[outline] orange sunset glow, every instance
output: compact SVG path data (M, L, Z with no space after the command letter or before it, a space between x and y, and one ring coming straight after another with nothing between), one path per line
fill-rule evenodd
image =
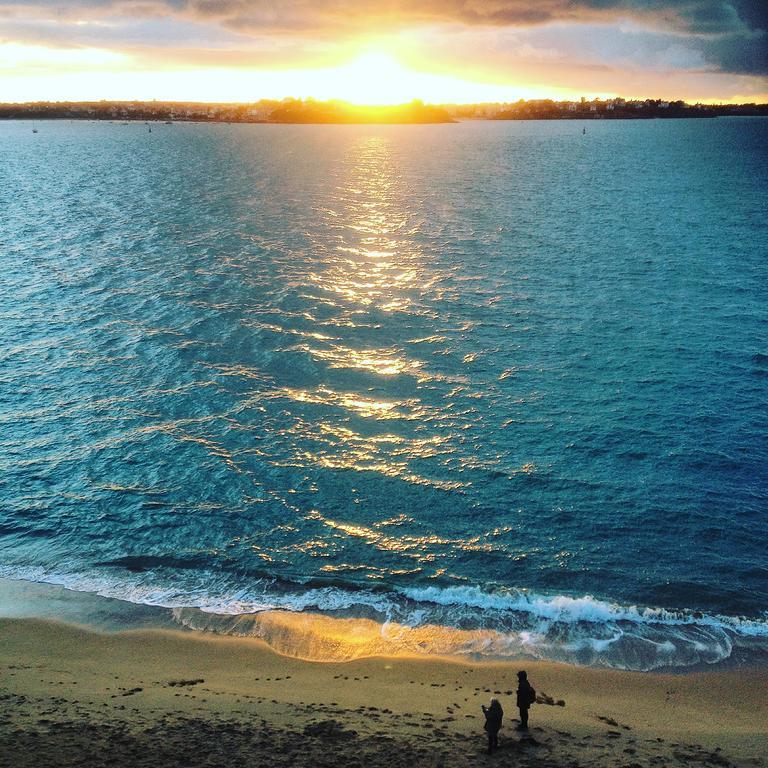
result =
M145 4L80 0L74 3L0 3L0 101L145 100L191 100L215 102L247 102L288 97L343 100L356 104L395 104L417 99L430 103L506 102L534 98L564 99L608 97L684 99L693 102L753 102L767 99L765 15L759 3L737 2L715 4L704 1L682 4L607 3L598 14L589 3L546 2L534 5L513 0L490 3L383 3L373 0L344 9L341 4L292 2L275 10L258 1L176 4L159 0ZM722 14L711 6L728 6Z
M279 99L286 97L341 100L360 105L394 105L418 99L430 103L498 102L534 98L568 99L582 96L581 90L520 80L484 81L446 69L437 72L419 68L418 64L403 63L396 54L378 48L362 49L335 65L278 69L257 69L216 67L150 70L134 67L130 58L121 53L102 49L56 49L8 44L0 47L1 62L19 72L18 78L9 81L4 92L5 101L51 100L52 93L64 100L98 100L108 93L111 99L170 99L212 102L246 102L256 98ZM611 96L610 91L592 91L591 96ZM46 74L38 74L39 69L49 68L56 70ZM33 74L20 74L25 67L35 70Z

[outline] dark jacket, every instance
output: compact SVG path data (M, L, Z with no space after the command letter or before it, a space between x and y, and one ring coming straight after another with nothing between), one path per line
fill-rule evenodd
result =
M533 703L533 688L527 680L522 680L517 689L517 707L526 709L530 707L531 703Z
M496 732L501 728L503 716L503 710L500 704L496 703L491 705L489 708L483 707L483 711L485 716L485 721L484 730L491 732Z

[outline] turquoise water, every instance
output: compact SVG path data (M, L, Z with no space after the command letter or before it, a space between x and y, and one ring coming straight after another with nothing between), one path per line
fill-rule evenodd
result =
M589 122L585 136L580 122L467 123L436 126L335 126L161 125L49 122L0 124L0 576L48 582L135 602L238 615L271 607L498 631L503 643L457 648L457 653L534 657L640 669L722 661L741 649L768 649L768 242L766 220L768 119Z

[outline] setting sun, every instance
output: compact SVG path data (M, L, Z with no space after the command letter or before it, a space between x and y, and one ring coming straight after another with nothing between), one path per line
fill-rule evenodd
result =
M513 81L490 83L456 76L452 70L434 71L434 65L410 55L406 66L395 54L376 48L354 55L335 67L304 68L279 72L261 72L257 75L262 83L280 83L283 94L296 97L347 101L353 104L374 106L402 104L416 99L432 104L507 101L533 97L566 98L578 95L566 89L524 84Z
M406 103L416 99L429 103L466 103L484 101L506 101L532 97L545 91L546 97L563 98L573 94L558 89L535 87L514 83L492 84L459 78L449 72L437 74L417 66L404 66L394 54L373 48L335 68L296 71L285 74L287 80L292 82L292 93L298 96L325 99L337 99L360 105L389 105Z
M335 72L329 72L329 85L338 86L339 92L334 97L360 104L385 105L407 101L417 96L410 92L412 86L408 83L413 74L408 72L392 55L377 51L370 51L363 54Z

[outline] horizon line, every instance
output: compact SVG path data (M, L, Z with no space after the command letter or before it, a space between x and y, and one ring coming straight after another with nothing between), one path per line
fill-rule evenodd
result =
M369 104L336 98L320 99L311 96L303 97L285 96L281 98L270 98L264 97L253 100L235 100L223 101L144 98L122 99L51 99L28 101L0 101L1 107L16 106L67 105L86 104L107 105L132 104L237 106L245 106L266 103L280 104L290 102L325 104L335 104L368 109L383 109L408 106L416 104L433 107L463 107L541 102L550 102L556 104L575 104L608 103L622 101L628 104L654 102L692 106L768 106L768 101L751 101L699 100L690 102L683 98L635 97L614 96L606 98L596 97L590 98L586 97L557 99L544 97L498 101L444 101L438 102L416 98L406 101L383 104Z

